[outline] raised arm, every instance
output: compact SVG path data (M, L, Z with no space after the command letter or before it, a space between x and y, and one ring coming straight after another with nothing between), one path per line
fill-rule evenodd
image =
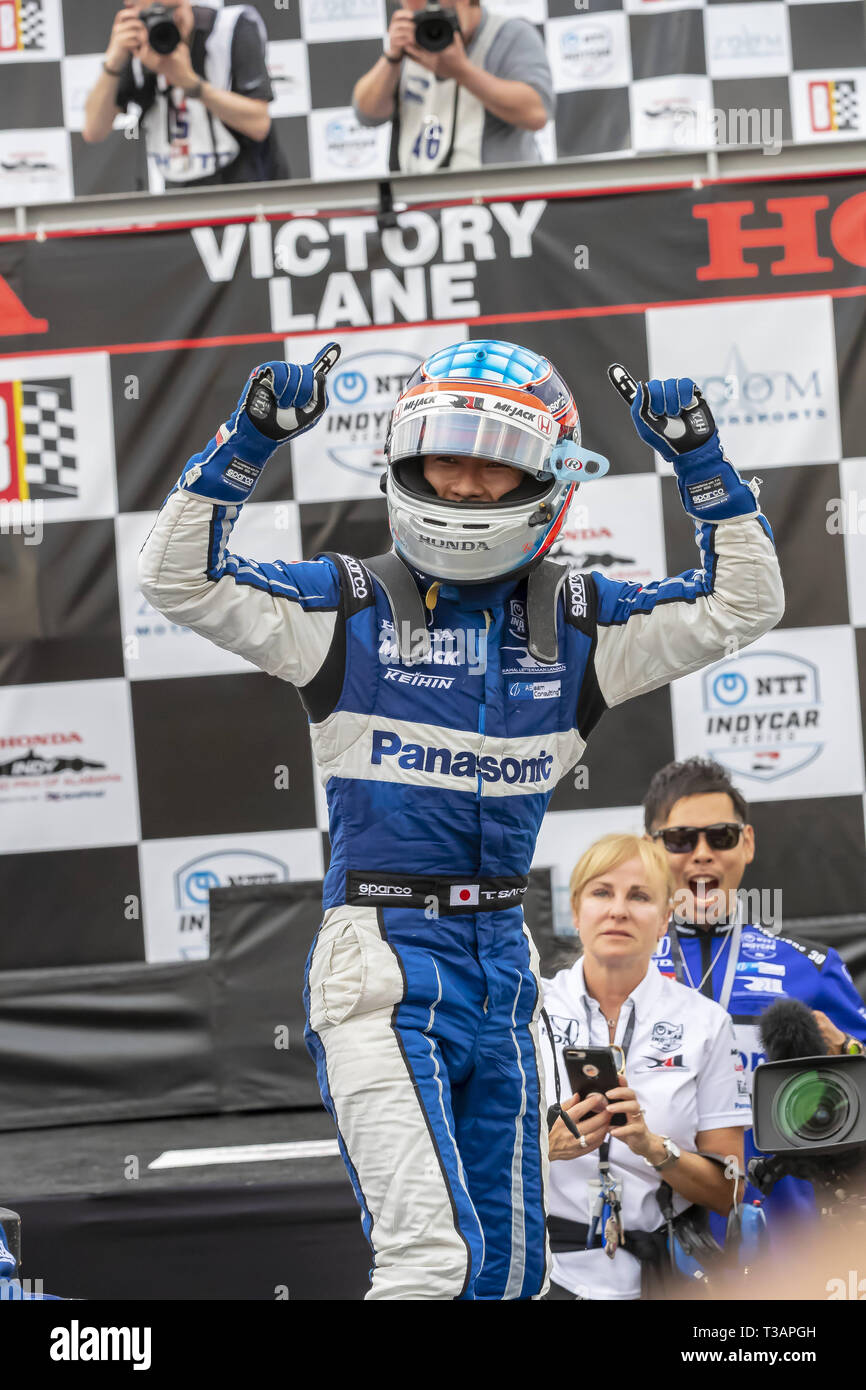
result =
M101 71L85 102L85 118L81 136L86 143L97 143L107 138L121 109L117 102L118 88L129 60L147 41L147 31L136 10L124 7L116 15Z
M640 384L631 408L639 434L674 463L681 499L687 513L694 519L699 555L699 567L645 586L621 583L593 573L597 634L595 673L603 703L610 707L705 666L756 640L778 623L784 611L783 587L771 529L758 504L756 484L746 485L724 455L712 417L689 378Z
M326 408L325 378L339 351L331 344L307 367L268 362L251 373L234 413L202 451L191 458L166 501L142 549L138 566L142 592L158 611L243 657L267 672L303 687L321 667L331 643L341 599L338 568L329 561L264 563L232 554L228 548L231 530L265 463L280 444L312 427Z

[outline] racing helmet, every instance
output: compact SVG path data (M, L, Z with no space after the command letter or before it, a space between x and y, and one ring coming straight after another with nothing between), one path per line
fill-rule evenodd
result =
M571 392L551 361L535 352L501 340L475 340L444 347L427 358L410 377L391 414L385 446L386 470L382 476L395 552L418 571L441 581L467 584L519 577L538 564L553 544L580 482L606 474L609 460L581 447L579 413ZM520 483L495 502L451 501L440 498L424 477L424 459L435 456L487 459L507 464L520 471Z

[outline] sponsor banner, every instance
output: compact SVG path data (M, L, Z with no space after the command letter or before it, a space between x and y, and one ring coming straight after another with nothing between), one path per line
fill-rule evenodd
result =
M497 15L504 15L511 18L521 18L538 25L542 24L548 19L548 0L497 0L495 11Z
M590 88L626 86L631 80L631 62L627 15L612 10L590 15L551 19L546 26L546 44L555 92L564 92Z
M397 225L380 233L374 215L295 218L114 235L0 245L0 338L7 353L33 351L47 325L53 349L128 343L130 321L141 344L272 332L285 336L447 320L458 325L487 314L563 312L586 310L585 278L574 272L576 203L538 198L513 203L506 200L400 212ZM856 287L863 282L865 180L859 176L672 190L660 195L629 194L580 200L580 237L593 265L593 312L622 305L652 304ZM783 305L776 303L772 315L754 316L747 304L740 312L754 320L742 348L749 371L763 370L750 361L751 338L758 331L775 351ZM647 260L634 254L633 227L639 224L648 245L677 246L677 256L655 258L650 276ZM85 318L67 309L71 282L94 286ZM794 341L784 335L784 355L812 352L796 326Z
M790 36L786 4L772 0L768 3L759 0L755 3L733 4L708 4L704 12L704 19L707 71L712 78L762 77L787 74L791 67Z
M61 65L64 123L67 130L81 132L84 126L86 98L97 80L102 70L103 55L92 54L63 57ZM123 122L126 117L117 117L117 121Z
M596 808L580 811L548 811L542 822L532 865L534 869L551 868L554 931L560 936L574 937L568 885L572 870L585 850L599 838L607 833L628 833L643 834L643 812L641 806Z
M351 106L313 111L308 117L311 177L315 180L328 180L373 177L384 177L388 171L388 155L390 144L390 125L363 126L358 123Z
M387 30L384 0L301 0L301 19L304 42L348 41L379 37Z
M671 10L678 10L688 8L704 8L705 0L625 0L624 7L627 12L637 14L655 14Z
M804 143L862 139L866 130L866 73L863 69L837 70L793 72L789 78L790 86L794 141Z
M62 18L60 0L0 0L0 63L16 63L59 59L63 52Z
M844 535L850 619L856 627L866 627L866 458L842 460L840 467L841 497L832 504L828 501L828 524L838 528L835 533Z
M274 40L269 42L267 50L267 65L274 97L268 107L272 118L306 115L310 109L309 72L306 46L301 40Z
M44 518L47 522L111 516L117 508L109 360L107 354L59 354L19 358L0 358L0 501L40 501Z
M638 151L705 149L715 144L711 116L713 105L711 80L707 77L690 75L674 75L636 80L629 88L631 117L632 145Z
M690 376L698 383L713 413L728 456L741 471L794 463L811 463L838 460L841 444L832 300L825 296L774 302L771 313L756 314L746 302L650 310L646 315L650 372L656 376ZM672 473L672 467L656 457L662 472Z
M556 123L554 119L550 119L540 131L535 132L536 140L539 151L541 162L546 164L555 162L557 158Z
M675 751L678 759L696 755L713 759L728 769L749 800L766 801L863 793L864 772L853 631L847 627L774 630L740 653L672 683Z
M134 680L232 673L257 669L244 659L158 613L143 596L138 585L138 558L140 550L156 518L154 513L123 513L115 518L119 590L124 646L124 660L127 679ZM249 555L266 563L275 560L295 561L302 558L297 504L291 502L260 504L252 502L245 505L232 533L230 552L237 555Z
M65 201L73 198L69 134L65 129L46 128L33 130L0 130L0 198L4 207Z
M318 830L301 830L144 841L139 851L146 958L148 962L206 959L209 953L209 893L212 888L251 884L267 884L298 879L315 879L323 876L322 843Z
M301 502L380 496L379 481L384 465L383 448L390 414L399 395L424 358L440 348L467 337L466 325L449 325L441 327L408 328L333 335L343 349L339 362L328 378L329 409L320 425L291 444L294 475L294 496ZM309 353L306 341L285 342L286 360L302 360Z
M582 570L598 570L610 578L644 586L665 576L666 570L661 509L661 485L659 477L648 474L606 478L578 494L578 500L572 503L555 547L554 554Z
M128 685L123 679L9 687L0 690L0 839L4 852L33 851L128 844L139 840L137 789Z

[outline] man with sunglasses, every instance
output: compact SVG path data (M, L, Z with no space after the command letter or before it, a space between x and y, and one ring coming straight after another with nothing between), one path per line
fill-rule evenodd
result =
M737 895L746 867L755 857L755 833L748 821L748 805L720 765L711 761L694 758L666 765L654 774L644 800L646 832L665 846L675 882L674 909L667 935L660 943L655 960L661 972L719 1002L732 1016L740 1056L739 1091L743 1109L750 1109L752 1077L755 1067L766 1058L761 1048L759 1025L764 1009L780 998L797 999L813 1011L829 1053L863 1051L866 1038L866 1008L838 951L744 920L743 895ZM764 1201L766 1213L776 1221L786 1214L815 1214L812 1184L785 1177ZM746 1130L746 1162L755 1155L751 1129ZM745 1202L762 1196L748 1185Z

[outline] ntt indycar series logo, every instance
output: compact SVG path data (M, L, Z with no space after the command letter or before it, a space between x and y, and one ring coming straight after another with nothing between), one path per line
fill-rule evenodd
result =
M706 755L722 763L737 774L766 782L781 778L803 768L818 758L824 747L823 708L818 669L812 662L786 651L752 651L713 666L702 675Z
M542 749L537 757L523 758L508 756L500 759L490 755L479 756L469 751L453 752L446 748L403 742L394 731L375 729L372 735L371 765L376 766L387 766L387 760L396 759L396 765L402 769L447 776L457 779L480 779L491 784L501 782L512 785L546 783L551 779L554 757Z
M402 392L422 360L416 353L390 350L370 350L345 357L329 379L330 408L320 425L328 457L341 467L356 472L368 474L379 472L384 467L384 444L394 398Z

